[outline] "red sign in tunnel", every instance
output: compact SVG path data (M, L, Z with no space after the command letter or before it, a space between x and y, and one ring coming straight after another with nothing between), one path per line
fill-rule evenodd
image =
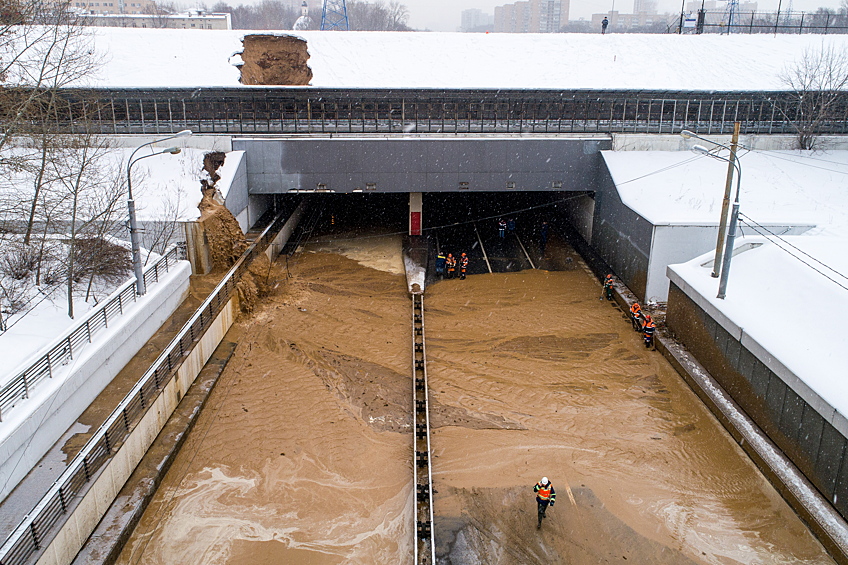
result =
M421 235L421 212L410 212L410 220L409 235Z

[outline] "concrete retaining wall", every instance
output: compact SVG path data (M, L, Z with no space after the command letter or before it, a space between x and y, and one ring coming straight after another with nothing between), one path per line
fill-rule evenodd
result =
M180 261L159 283L151 286L142 301L134 305L122 316L111 321L109 329L97 335L95 342L85 349L64 374L42 383L33 393L31 397L15 408L2 424L0 444L0 497L5 497L77 419L81 414L188 296L190 269L188 262Z
M599 188L595 195L594 218L592 224L591 246L609 265L618 278L628 286L630 290L641 297L645 296L650 253L653 235L653 225L623 203L605 165L599 175Z
M687 292L685 283L671 273L672 281L669 292L667 326L751 418L788 457L844 518L848 518L848 421L757 343L740 328L699 300L691 291Z
M100 471L91 486L38 561L37 565L67 565L72 561L158 435L186 392L233 323L238 313L238 300L233 296L153 403L124 443Z

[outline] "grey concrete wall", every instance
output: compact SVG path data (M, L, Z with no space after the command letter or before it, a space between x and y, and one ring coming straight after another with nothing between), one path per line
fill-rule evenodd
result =
M739 328L715 312L681 280L672 274L668 303L666 324L676 337L684 344L703 366L836 509L842 517L848 520L848 423L842 416Z
M342 193L358 191L393 192L474 191L479 192L593 190L600 159L599 151L612 147L609 138L547 138L532 137L488 138L323 138L261 139L237 138L233 140L233 149L246 151L250 194L284 193L289 191L322 189Z
M592 196L586 194L584 195L577 195L557 207L562 213L569 223L580 235L585 241L591 245L592 241L592 232L594 216L595 201Z
M595 203L591 242L592 246L613 270L618 277L640 298L645 298L649 260L653 234L653 225L623 203L605 165L599 173L599 187L595 195Z

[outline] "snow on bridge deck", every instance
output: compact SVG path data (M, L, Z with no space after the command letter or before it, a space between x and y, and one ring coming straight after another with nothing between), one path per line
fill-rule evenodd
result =
M782 70L801 56L804 50L827 44L848 47L848 36L727 35L559 34L493 34L373 32L332 33L315 31L291 33L306 40L314 77L310 86L349 88L638 89L657 90L786 90L779 77ZM103 67L79 86L118 87L204 87L239 86L238 55L243 35L257 32L242 30L212 30L95 28L95 50L102 55Z

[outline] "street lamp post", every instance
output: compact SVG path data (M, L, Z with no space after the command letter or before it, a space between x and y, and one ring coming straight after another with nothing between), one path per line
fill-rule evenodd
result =
M734 131L730 147L702 137L688 130L683 130L679 133L684 139L695 138L712 144L730 151L730 155L724 195L722 205L713 269L711 276L714 278L719 278L719 268L723 263L722 256L730 205L730 194L731 194L734 165L736 161L736 152L740 127L740 122L734 123Z
M719 160L725 161L729 163L736 169L737 177L736 190L730 218L730 223L724 252L717 298L724 299L726 295L726 291L729 275L730 266L734 248L740 205L739 199L740 195L741 173L741 166L736 160L732 160L710 152L707 148L696 144L692 149L698 152Z
M170 154L179 154L180 148L176 147L172 147L134 159L135 154L141 149L152 144L177 138L189 137L192 133L191 130L183 130L174 135L159 139L143 144L136 148L130 156L127 166L128 205L130 228L130 235L132 254L133 268L136 279L136 291L137 295L143 295L147 292L143 274L134 199L132 191L131 169L134 164L142 159L167 153Z

